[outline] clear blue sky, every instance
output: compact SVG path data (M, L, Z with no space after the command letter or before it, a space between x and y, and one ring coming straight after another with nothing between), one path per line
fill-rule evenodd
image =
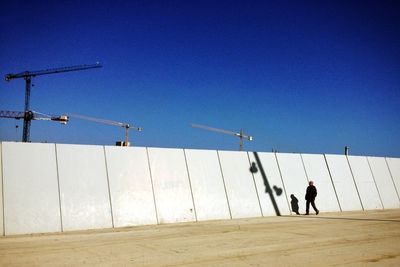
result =
M101 62L104 68L36 77L33 82L31 109L49 114L75 113L129 123L144 127L144 132L131 132L130 140L134 145L143 146L237 150L239 141L236 137L190 128L191 122L234 131L243 130L254 137L254 141L244 143L247 150L269 151L273 148L283 152L326 153L342 154L345 145L350 146L350 154L400 157L400 1L118 1L16 1L2 1L0 12L0 109L22 111L24 106L24 81L20 79L4 82L4 74L24 71ZM45 142L112 145L124 137L124 129L76 119L64 126L54 122L33 121L30 138L35 142ZM21 139L23 121L0 119L0 141Z

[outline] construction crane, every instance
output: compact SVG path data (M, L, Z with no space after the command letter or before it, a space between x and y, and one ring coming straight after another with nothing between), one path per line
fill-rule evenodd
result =
M122 127L125 129L125 140L126 141L122 142L122 146L129 146L129 137L128 135L129 129L133 129L138 131L142 131L143 129L142 127L138 127L130 125L130 124L105 119L90 117L85 115L75 114L68 113L66 116L69 117L76 118L89 121L110 125Z
M36 71L25 71L20 73L12 74L5 74L5 81L11 81L12 79L23 78L25 81L25 97L24 116L20 118L24 120L22 142L30 142L30 128L32 117L28 115L31 113L30 106L30 97L32 78L37 76L51 74L66 72L76 71L103 67L98 61L96 64L82 65L49 69Z
M13 111L1 111L0 109L0 118L8 118L21 119L38 120L57 121L61 123L62 124L66 124L69 120L67 116L63 115L59 116L53 116L34 111L23 112Z
M0 110L0 118L11 118L19 120L20 119L29 120L27 121L35 120L39 120L56 121L61 123L62 124L66 124L68 121L68 117L64 115L58 116L53 116L34 111L21 112L17 111L6 111Z
M253 141L253 137L249 135L245 135L243 132L243 129L240 129L240 132L238 133L226 130L220 129L202 125L196 124L191 124L192 127L211 131L225 134L232 135L240 138L240 151L243 151L243 140L246 139L249 141Z

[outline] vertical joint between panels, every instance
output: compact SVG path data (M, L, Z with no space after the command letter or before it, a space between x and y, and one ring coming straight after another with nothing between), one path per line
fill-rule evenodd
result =
M150 160L148 148L146 146L146 152L148 165L150 177L152 189L153 200L157 224L159 224L159 218L157 209L157 205L155 195L153 179L153 175L152 174Z
M396 187L395 181L390 168L388 163L386 157L384 158L386 163L386 164L389 171L389 173L391 177L394 188L396 193L399 200L400 202L400 196L398 191Z
M359 198L360 203L363 210L365 210L361 198L358 188L357 183L356 183L352 168L350 164L349 159L347 155L345 155L350 171L352 176L353 180L356 190L357 194Z
M300 154L301 159L304 171L308 182L310 182L310 181L305 165L304 160L302 156L302 154Z
M187 173L189 184L192 200L193 206L193 207L195 215L196 222L198 221L197 214L196 206L195 204L193 192L191 181L188 165L187 161L186 152L184 148L183 150L185 162Z
M63 217L62 215L63 213L62 209L61 196L60 182L59 171L58 157L57 148L57 144L55 144L55 150L56 166L57 178L58 194L59 206L60 218L61 228L61 232L64 232Z
M107 157L106 153L105 146L103 146L104 160L106 173L107 183L108 192L109 200L110 209L111 217L112 226L114 229L114 218L113 211L112 200L110 187L109 176L108 170Z
M274 154L278 169L282 184L285 194L285 199L286 197L288 207L290 214L292 214L292 210L290 204L288 203L290 203L288 198L288 194L285 186L285 182L284 182L282 173L278 159L276 151Z
M217 149L217 155L220 169L225 193L226 198L229 212L231 220L232 219L233 219L230 205L226 187L225 180L222 168L222 165L220 159L219 151Z
M1 175L0 180L1 178L2 192L2 210L3 222L1 228L2 226L3 231L3 235L4 237L6 233L5 230L5 211L4 194L4 180L3 175L4 177L3 153L3 145L0 141L0 153L1 163L0 161L1 167Z
M263 210L262 211L261 201L260 199L258 190L256 184L254 174L252 171L251 173L253 180L253 182L257 197L260 210L261 216L264 217ZM248 161L251 169L252 165L250 158L248 150L246 153L247 155Z
M329 166L328 162L327 161L326 155L324 153L323 156L324 154L325 163L327 167L328 171L331 181L335 194L339 207L340 211L343 211L341 207L341 206L338 195L336 189L333 179Z
M377 189L378 195L381 202L381 204L383 209L385 208L384 205L381 195L381 194L377 185L375 176L374 174L370 163L368 157L366 157L368 165L370 169L370 171L372 175L376 189Z

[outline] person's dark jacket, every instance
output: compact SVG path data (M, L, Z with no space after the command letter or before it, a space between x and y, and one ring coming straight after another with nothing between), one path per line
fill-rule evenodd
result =
M313 185L309 185L307 188L305 198L307 200L314 201L317 195L317 190L315 186Z

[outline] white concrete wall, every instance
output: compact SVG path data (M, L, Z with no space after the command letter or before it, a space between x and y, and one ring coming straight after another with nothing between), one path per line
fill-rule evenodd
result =
M316 186L318 194L316 200L318 209L322 212L329 212L340 211L340 207L338 201L333 185L325 160L324 155L318 154L301 154L305 168L307 177L309 181L314 181L314 185Z
M271 216L278 215L273 204L273 200L276 203L278 211L281 215L290 215L290 207L288 203L288 200L277 163L276 158L274 153L261 152L257 154L260 160L261 166L257 164L257 160L253 152L248 152L249 157L251 163L255 163L257 168L256 172L253 174L255 181L261 206L263 216ZM264 171L266 178L272 193L266 192L266 185L262 174L261 169ZM280 195L276 194L280 192Z
M63 227L64 231L87 229L108 228L112 228L112 221L110 201L104 151L103 146L71 145L65 145L57 144L57 151L61 202L61 208Z
M183 149L174 149L148 148L148 152L152 177L153 179L155 200L159 223L168 223L179 222L196 221L195 211L194 206L184 153Z
M384 209L400 208L400 201L396 191L394 183L386 163L385 158L379 157L368 157L368 159L378 190L380 194Z
M3 176L2 171L3 167L2 162L2 144L0 141L0 235L3 236L4 234L4 229L3 212Z
M258 153L259 164L253 153L241 152L186 149L137 148L1 142L0 150L0 235L39 233L87 229L106 228L148 224L266 216L277 214L270 194L265 193L266 187L260 170L263 169L280 214L290 214L290 194L294 194L298 199L301 214L305 209L304 195L309 180L314 180L318 190L317 205L322 211L338 211L340 203L342 210L362 210L360 199L366 209L385 208L400 208L400 200L395 186L400 186L400 159L394 158L358 157L337 155L326 155L326 163L323 155L272 153ZM250 170L251 163L256 163L257 171ZM378 202L379 192L382 204Z
M59 193L58 189L56 157L54 144L17 143L9 142L3 142L2 146L4 205L4 215L5 235L52 232L57 232L61 231L61 222L59 206Z
M298 201L299 210L300 214L305 213L306 207L305 195L308 182L300 154L284 153L277 153L276 155L284 184L288 198L290 204L293 200L291 196L292 194ZM318 201L316 201L316 205L318 209Z
M366 157L358 156L348 156L349 163L354 177L361 200L364 210L382 209L383 207L377 188Z
M390 172L392 176L396 189L398 195L400 198L400 158L386 158L386 161L389 167Z
M262 214L254 180L251 172L250 171L250 163L246 152L230 151L219 151L219 157L228 198L229 205L231 210L232 218L260 217Z
M213 150L202 150L186 149L185 151L186 159L191 181L194 202L198 221L221 219L229 219L231 218L226 194L217 152Z
M115 147L105 146L107 167L108 174L114 223L114 227L120 227L136 225L151 224L157 224L157 219L155 207L152 183L148 161L146 148L126 147Z
M342 155L325 155L334 185L342 211L362 210L362 206L360 201L352 174L347 160L346 156Z

